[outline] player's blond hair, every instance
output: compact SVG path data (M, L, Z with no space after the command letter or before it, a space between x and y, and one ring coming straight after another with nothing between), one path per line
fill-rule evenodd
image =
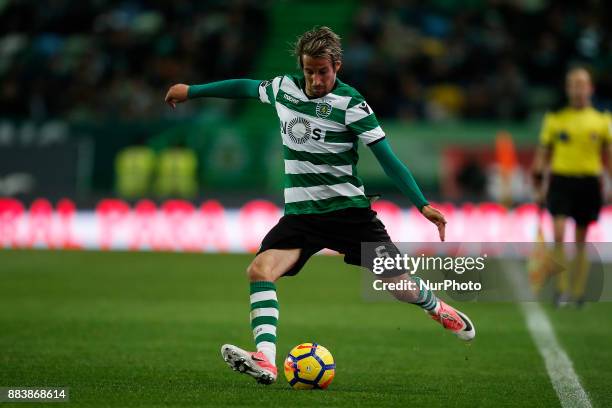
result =
M304 68L302 59L303 55L307 55L313 58L328 58L331 62L333 66L337 62L342 60L341 38L327 26L319 26L312 29L299 36L294 46L293 54L297 57L297 62L300 68Z

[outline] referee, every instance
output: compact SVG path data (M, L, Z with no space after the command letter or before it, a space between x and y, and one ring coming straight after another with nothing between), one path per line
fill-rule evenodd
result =
M571 300L582 307L589 267L585 244L589 225L597 220L602 204L602 175L603 165L602 156L606 152L612 157L612 139L611 116L592 107L591 100L594 90L591 75L585 68L579 67L568 70L566 77L566 90L569 106L545 116L540 136L540 144L536 152L533 169L534 184L536 191L536 201L542 205L545 200L547 208L553 217L555 242L552 257L555 266L549 271L557 275L555 303L559 307ZM573 218L576 224L574 241L576 246L575 257L571 266L566 265L567 261L563 243L567 217ZM547 192L543 181L545 172L550 174Z

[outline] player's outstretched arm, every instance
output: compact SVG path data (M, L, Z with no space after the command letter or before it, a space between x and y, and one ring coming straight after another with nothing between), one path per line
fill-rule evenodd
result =
M382 139L370 145L370 147L385 172L394 182L398 187L411 201L421 212L427 219L437 226L441 242L445 240L445 229L446 221L442 213L438 210L429 205L408 168L395 155L386 139Z
M174 109L177 103L181 103L193 98L206 97L212 97L234 99L239 99L248 98L257 99L259 95L258 87L262 81L249 79L229 79L231 80L218 81L200 85L196 85L176 84L170 87L165 98L165 102Z

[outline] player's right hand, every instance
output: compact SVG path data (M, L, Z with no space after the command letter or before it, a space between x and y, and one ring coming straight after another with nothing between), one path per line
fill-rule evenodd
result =
M185 84L176 84L171 86L166 95L165 100L166 103L173 108L176 108L176 104L184 102L188 99L188 90L189 86Z

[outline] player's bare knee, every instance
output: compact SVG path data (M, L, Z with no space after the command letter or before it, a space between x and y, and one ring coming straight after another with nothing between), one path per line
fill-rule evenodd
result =
M264 262L256 257L247 268L247 274L249 281L253 282L258 281L272 281L272 268L270 267Z

